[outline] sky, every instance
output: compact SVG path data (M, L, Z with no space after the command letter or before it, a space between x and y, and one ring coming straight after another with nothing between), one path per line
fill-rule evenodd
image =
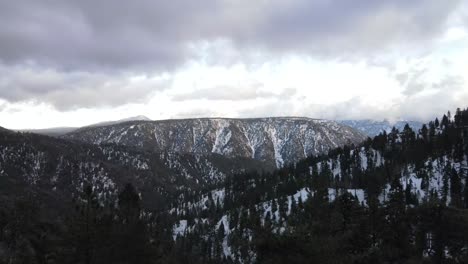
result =
M353 0L198 0L141 0L137 1L117 0L40 0L0 0L0 126L16 129L77 126L140 115L155 119L206 117L239 117L302 116L314 118L337 119L413 120L426 121L468 105L468 1L458 0Z

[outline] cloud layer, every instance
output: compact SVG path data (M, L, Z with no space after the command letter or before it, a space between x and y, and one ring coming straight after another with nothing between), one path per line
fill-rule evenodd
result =
M1 98L12 103L26 101L33 101L37 103L48 103L54 106L58 110L62 111L76 109L81 107L110 106L118 106L130 103L143 102L156 92L166 89L171 80L166 77L150 78L143 77L139 78L127 75L122 75L114 76L102 73L78 72L65 73L50 69L42 69L17 66L13 67L0 66L0 86Z
M239 116L296 114L323 117L375 116L402 115L404 111L418 112L403 106L410 103L419 105L421 109L449 108L460 102L453 95L463 98L466 91L466 79L459 67L452 72L437 71L443 61L466 57L468 5L461 0L388 0L384 1L366 0L345 1L339 0L266 0L259 1L205 0L140 1L114 0L90 1L52 0L36 1L0 1L0 112L16 107L20 104L45 105L58 112L70 112L85 108L92 109L117 108L137 103L149 111L164 112L154 108L154 104L175 108L181 104L190 109L182 109L178 112L165 112L166 116L227 113L213 107L233 103L230 114ZM287 66L283 61L292 57L300 59L300 65ZM427 67L426 58L436 59L439 66ZM210 69L213 74L199 73L200 68ZM379 98L391 95L384 105ZM363 68L355 75L351 74L353 68ZM372 88L378 82L387 88ZM446 98L437 104L434 100L442 96ZM421 64L416 66L408 62L416 60ZM242 71L236 71L236 65L242 65ZM375 90L382 91L386 96L380 96ZM356 81L357 75L366 81Z
M366 53L381 49L396 43L417 43L443 31L447 18L460 4L461 0L416 0L412 1L396 0L381 1L367 0L348 1L332 0L304 0L236 1L224 0L212 1L208 0L194 1L187 0L157 1L145 0L136 2L124 0L83 1L60 1L56 0L36 1L17 0L0 2L0 59L8 65L31 60L57 68L88 70L92 68L126 69L132 67L143 69L150 67L168 69L191 58L189 45L193 43L226 39L238 49L277 52L303 52L320 56L334 56L355 53Z

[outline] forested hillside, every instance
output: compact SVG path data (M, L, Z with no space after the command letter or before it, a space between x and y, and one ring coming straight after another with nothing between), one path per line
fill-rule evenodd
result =
M371 137L374 137L385 131L388 133L394 128L401 130L407 125L414 130L418 131L422 127L423 123L415 121L397 121L391 122L387 120L380 121L370 120L340 120L339 123L349 126Z
M389 133L383 133L357 147L346 147L333 150L327 155L311 157L292 166L267 174L246 174L233 176L226 181L224 188L210 193L197 203L187 203L184 218L175 228L178 237L176 245L183 252L194 252L205 248L204 255L214 254L215 258L226 258L236 262L283 263L287 262L300 263L467 263L468 232L467 145L468 111L457 111L454 119L448 114L414 132L408 125L401 131L394 129ZM179 205L177 215L181 214Z
M2 130L1 183L9 188L0 188L0 202L4 205L0 209L0 262L11 263L362 263L468 263L468 195L467 176L468 110L458 110L453 117L449 113L415 131L409 126L383 133L360 144L336 148L323 155L313 156L290 165L273 171L263 169L226 172L213 183L207 177L181 175L179 170L172 173L184 181L157 185L146 180L159 178L153 164L149 166L147 179L136 172L141 165L134 165L133 158L154 158L154 154L122 146L110 145L112 156L100 145L96 146L59 140L54 142L63 144L64 148L40 149L26 166L17 158L17 165L12 165L12 154L30 147L32 141L24 141L25 136L49 142L50 138L22 135ZM74 196L66 195L66 184L60 192L48 185L50 180L41 180L49 173L36 173L43 170L49 171L58 167L68 170L67 179L79 178L79 170L58 166L48 167L50 158L52 151L64 154L69 163L74 159L80 161L95 155L101 156L99 165L116 184L111 195L102 195L100 184L85 180L80 188L73 189ZM161 207L150 207L151 201L158 202L159 197L149 197L153 192L149 189L156 186L170 186L173 190ZM115 177L108 174L119 172L132 174ZM186 189L189 182L191 186L199 186L196 191ZM99 175L99 170L95 170L87 175ZM195 164L203 164L206 160L197 160ZM170 164L173 159L161 159ZM206 175L202 172L192 175Z

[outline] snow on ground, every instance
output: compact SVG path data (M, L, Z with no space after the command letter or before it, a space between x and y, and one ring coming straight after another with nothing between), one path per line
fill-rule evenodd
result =
M216 230L219 230L222 224L224 228L224 236L222 246L223 244L223 252L226 257L230 257L232 256L231 247L229 246L228 239L229 235L231 232L230 228L229 227L229 222L226 214L218 222L216 226Z
M232 149L228 148L227 147L229 141L231 140L232 134L231 130L228 129L229 125L229 123L225 120L223 120L218 123L219 127L216 129L215 140L213 147L211 152L220 154L224 155L229 154L231 153Z
M187 229L187 220L180 220L178 225L174 227L173 232L173 239L176 240L177 236L181 236L185 234Z
M368 164L367 154L366 153L364 148L363 147L359 153L360 158L361 162L361 169L364 170L362 171L367 170Z
M365 199L365 194L363 189L346 189L346 191L355 197L357 197L356 198L360 204L362 204L366 205L367 203ZM331 202L335 200L337 196L336 191L337 190L333 188L329 188L328 191L330 203Z

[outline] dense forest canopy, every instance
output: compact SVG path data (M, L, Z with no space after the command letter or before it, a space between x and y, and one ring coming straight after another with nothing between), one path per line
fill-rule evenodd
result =
M200 185L196 188L195 181L171 181L154 175L138 174L127 165L127 172L136 175L122 175L120 184L110 191L102 181L103 177L81 182L78 189L61 191L36 181L33 164L26 173L32 178L6 178L4 171L9 168L5 162L0 169L0 263L287 263L468 263L468 110L458 109L454 115L448 113L415 131L407 125L400 131L384 132L356 146L346 146L331 150L328 154L310 157L276 170L251 170L232 174L214 183L196 181ZM15 133L0 129L3 162L10 146L20 146L27 153L27 138L51 143L50 138ZM81 160L81 153L96 158L103 152L85 144L75 145L74 154ZM98 170L119 171L124 174L116 164L107 163L103 160ZM146 180L157 177L158 190L145 189ZM54 148L58 155L71 145L64 140L52 141L63 146ZM80 170L76 168L68 172L73 178ZM146 153L136 152L143 157ZM151 200L158 206L151 206Z

